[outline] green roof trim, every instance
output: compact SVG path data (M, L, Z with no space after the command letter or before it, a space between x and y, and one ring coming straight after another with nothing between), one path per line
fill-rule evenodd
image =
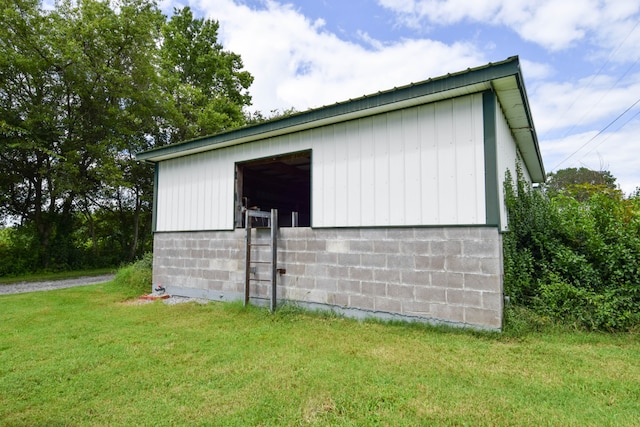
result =
M518 57L514 56L502 61L435 78L319 108L309 110L281 118L212 135L152 149L136 155L137 160L153 163L206 151L335 123L449 98L491 90L495 91L505 110L505 115L522 152L534 182L544 180L545 173L521 72ZM517 102L507 98L515 91Z

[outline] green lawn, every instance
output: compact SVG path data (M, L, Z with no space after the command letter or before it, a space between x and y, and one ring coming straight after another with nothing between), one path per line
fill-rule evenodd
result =
M572 425L577 426L640 425L640 338L637 334L539 333L518 338L405 325L393 325L309 315L288 308L273 316L264 309L244 309L237 304L124 304L122 292L111 283L47 292L0 296L0 425L48 426L67 425L274 425L411 425Z

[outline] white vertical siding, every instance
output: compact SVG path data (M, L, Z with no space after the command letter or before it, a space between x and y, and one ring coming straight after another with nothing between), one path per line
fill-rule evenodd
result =
M349 225L348 216L348 199L353 190L348 188L348 158L347 123L339 123L333 126L333 134L330 139L325 141L333 141L329 143L322 141L322 142L334 148L327 147L328 150L335 153L335 196L332 207L330 204L328 208L335 210L335 221L340 222L344 225ZM312 191L316 191L322 184L321 182L315 183L312 183ZM350 123L349 129L352 130L352 124Z
M405 180L404 165L405 161L404 142L402 136L402 113L397 111L387 114L387 126L386 130L389 158L389 207L389 224L383 225L400 224L405 224L404 217L406 207L404 203L405 195Z
M404 204L396 209L402 209L404 213L404 222L411 224L421 224L422 209L422 166L421 162L422 140L419 131L419 109L408 109L402 111L402 139L404 142L404 163L402 172L404 175Z
M161 162L159 166L157 212L157 231L232 229L234 222L235 163L274 155L312 149L312 226L319 227L430 225L468 225L485 223L484 161L482 117L482 94L476 94L305 131Z
M463 106L470 127L458 127L457 147L458 152L463 151L465 155L459 156L458 171L459 180L457 196L459 207L467 204L478 209L473 212L459 212L462 216L459 222L466 223L486 222L486 208L484 156L484 142L477 144L477 135L484 135L484 121L482 115L475 114L474 107L471 103Z
M436 104L429 104L420 108L423 119L419 121L420 135L422 141L420 154L422 172L421 176L422 194L420 210L422 214L421 219L421 224L438 224L439 218L437 207L437 201L440 200L440 194L438 182L440 171L440 167L437 154L438 144L435 119Z
M356 126L348 126L344 138L343 142L347 151L346 177L347 197L347 226L359 226L362 222L362 204L361 199L364 193L363 184L361 179L362 159L361 155L362 147L368 144L360 131L359 121L352 124Z
M314 150L312 153L312 222L316 225L322 225L316 221L320 218L332 224L335 220L335 209L333 209L335 203L336 187L336 164L335 145L331 145L322 150ZM320 141L333 138L333 127L324 127L326 128L315 129L311 131L311 141L313 146L318 146ZM325 191L321 192L313 190L317 185L321 181Z
M500 221L502 230L506 230L508 226L507 212L504 197L504 182L506 171L510 170L513 180L517 179L516 172L516 168L520 157L515 139L513 137L505 117L499 104L497 102L496 107L496 131L498 180L500 187L498 192L500 207ZM525 179L531 182L529 174L523 162L520 162Z
M374 201L374 221L371 225L377 224L386 224L390 223L390 208L391 210L390 195L390 146L387 131L387 115L375 117L373 125L374 141L374 153L375 183L371 193L367 193L364 197L371 197ZM362 225L370 225L366 223Z
M362 190L360 196L360 222L363 224L375 224L376 218L376 212L375 208L376 198L375 190L376 180L376 166L374 130L375 119L370 117L359 121L359 136L364 141L369 141L360 145L360 179Z
M458 210L456 192L456 166L457 162L454 137L455 127L455 121L460 119L460 125L463 125L460 117L454 117L454 111L452 111L453 101L449 100L441 103L436 110L435 120L437 145L436 150L439 170L437 181L439 197L436 201L438 215L437 220L439 224L445 217L451 223L455 224L457 221L457 214ZM465 122L464 126L469 125Z

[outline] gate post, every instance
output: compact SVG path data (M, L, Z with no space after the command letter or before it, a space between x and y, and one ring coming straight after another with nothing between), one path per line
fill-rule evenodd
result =
M278 222L278 209L272 209L271 212L271 285L272 283L271 295L270 308L271 312L275 312L277 301L277 244Z
M249 303L250 291L250 275L251 267L250 269L251 259L251 218L249 210L245 210L245 220L246 238L245 247L245 276L244 299L244 307Z

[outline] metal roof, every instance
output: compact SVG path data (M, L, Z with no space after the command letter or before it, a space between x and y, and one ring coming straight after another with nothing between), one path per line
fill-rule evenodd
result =
M521 71L518 57L514 56L502 61L435 78L319 108L297 113L289 116L204 137L152 149L136 155L137 160L154 163L165 160L286 134L418 105L475 93L491 90L495 92L512 133L534 182L544 182L545 172Z

